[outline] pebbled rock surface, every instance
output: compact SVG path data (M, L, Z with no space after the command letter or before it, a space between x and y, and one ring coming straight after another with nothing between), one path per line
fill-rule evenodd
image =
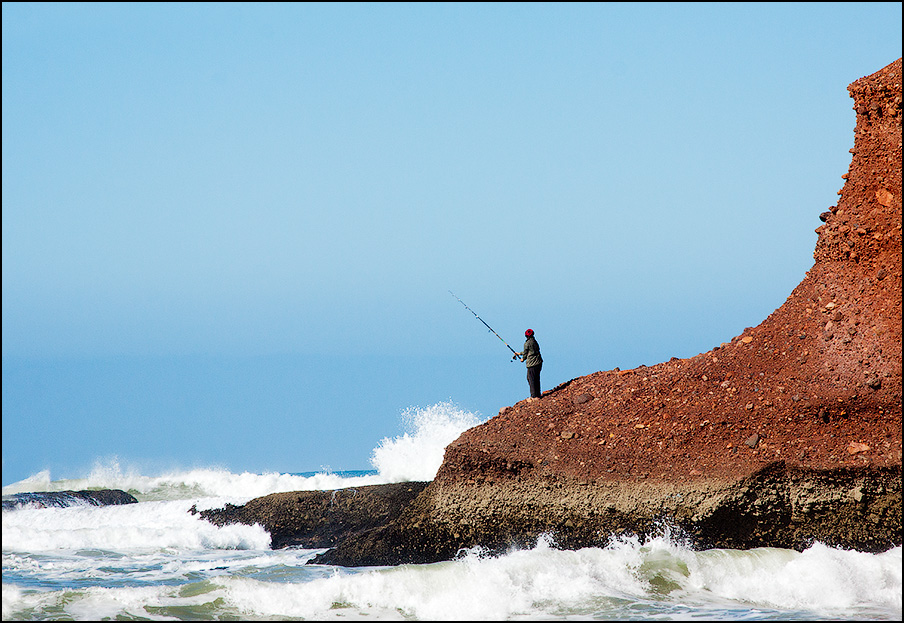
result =
M526 400L502 409L496 417L465 432L448 447L436 478L395 522L346 541L314 561L348 566L438 561L453 557L463 548L479 546L494 550L533 544L540 534L551 533L560 546L570 548L604 544L615 533L651 534L668 528L688 537L696 546L744 548L772 546L802 549L814 540L841 547L878 552L901 543L902 376L901 305L901 63L901 59L848 86L857 117L851 163L835 204L813 218L818 236L812 268L780 307L760 324L699 355L630 370L599 371L563 384L534 401Z

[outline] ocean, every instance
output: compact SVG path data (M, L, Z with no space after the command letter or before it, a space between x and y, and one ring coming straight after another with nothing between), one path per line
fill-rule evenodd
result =
M167 620L536 620L643 619L684 620L902 620L902 548L878 554L842 550L815 543L804 552L767 548L749 550L699 549L668 531L643 541L630 537L612 538L604 547L567 551L556 548L555 534L543 535L533 547L492 556L478 549L462 552L455 560L433 564L354 568L304 564L323 550L269 549L269 535L257 525L217 527L188 512L194 504L199 510L244 502L269 493L299 490L323 490L433 478L442 460L443 448L479 419L447 402L411 411L412 432L384 439L373 449L371 470L310 473L238 473L210 467L149 476L121 466L115 459L98 463L83 479L54 480L46 471L2 488L4 496L21 492L118 487L137 497L139 504L97 507L84 503L62 508L23 507L2 512L2 620L93 620L116 619Z

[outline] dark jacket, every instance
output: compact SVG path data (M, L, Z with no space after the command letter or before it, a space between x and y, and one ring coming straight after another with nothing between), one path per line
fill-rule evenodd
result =
M527 367L537 366L542 364L542 360L538 343L535 338L532 336L525 341L523 350L521 356Z

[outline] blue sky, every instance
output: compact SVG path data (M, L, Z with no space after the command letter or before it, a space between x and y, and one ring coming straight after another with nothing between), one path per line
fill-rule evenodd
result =
M367 468L370 451L382 437L399 435L403 409L449 400L486 418L528 395L523 365L509 362L509 351L448 293L456 293L517 350L526 327L534 328L544 356L544 389L583 374L696 355L758 323L782 303L811 265L819 214L834 203L849 164L855 118L845 86L901 56L900 3L706 4L176 4L2 4L2 246L3 484L49 468L54 477L80 475L98 458L113 456L144 469L220 465L237 472Z

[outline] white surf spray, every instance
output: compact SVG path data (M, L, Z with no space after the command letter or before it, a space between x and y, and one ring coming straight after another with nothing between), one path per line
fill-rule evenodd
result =
M210 467L175 471L153 476L144 475L134 468L123 468L117 456L103 460L98 460L88 475L83 478L52 480L46 471L3 488L3 495L23 492L76 490L106 488L126 490L140 501L149 501L214 497L227 497L231 499L249 499L273 493L302 490L322 490L378 483L374 476L348 478L327 472L308 476L286 473L269 472L260 474L247 472L233 473L226 469Z
M901 613L901 547L879 555L839 550L816 545L802 553L780 549L695 551L666 537L647 540L620 539L603 548L563 551L551 546L549 538L541 538L535 548L488 558L475 551L458 560L428 565L413 565L336 574L286 589L242 578L228 578L224 599L244 614L306 618L407 618L419 620L495 620L565 618L637 619L641 618L741 620L751 618L869 618L897 620Z
M476 415L462 410L450 402L443 402L424 408L410 408L403 413L403 421L407 429L403 435L390 439L385 437L372 453L371 462L384 482L420 481L431 481L442 464L445 447L465 431L481 423Z
M28 492L76 490L105 488L126 490L140 501L150 501L214 497L225 498L234 503L274 493L307 490L325 490L409 481L431 481L442 462L445 447L466 430L481 423L478 416L462 410L451 402L442 402L424 408L412 406L401 414L402 434L381 439L372 452L370 461L376 473L351 476L327 470L314 474L232 472L225 468L209 467L173 471L153 476L142 474L136 467L123 467L117 456L96 461L89 474L80 478L53 480L47 469L3 488L3 495Z
M189 513L191 501L179 500L102 507L88 506L75 506L63 508L22 509L2 512L3 552L31 552L61 550L127 550L173 548L198 550L207 549L268 549L270 539L269 534L259 526L230 525L220 528ZM220 502L220 498L209 498L210 503Z
M847 619L900 620L901 547L879 555L839 550L817 544L802 553L779 549L695 551L665 536L641 541L635 538L614 539L607 547L569 551L557 550L549 537L541 537L534 548L489 557L473 550L457 560L427 565L350 569L303 564L310 554L285 549L269 558L253 551L243 560L222 556L222 562L196 559L183 562L195 579L188 585L122 586L115 582L72 590L31 593L4 586L4 619L28 610L34 615L51 614L85 620L103 618L238 618L340 620L358 619L381 620L684 619L732 620Z

